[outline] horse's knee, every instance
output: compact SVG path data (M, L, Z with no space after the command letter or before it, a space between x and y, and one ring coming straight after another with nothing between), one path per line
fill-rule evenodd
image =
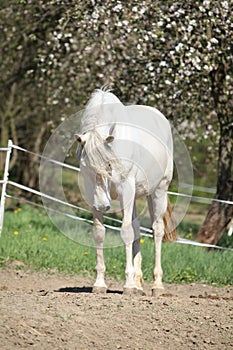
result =
M154 237L154 238L158 238L158 239L163 237L164 233L164 226L163 219L161 219L159 220L154 222L152 226Z
M121 229L121 237L125 245L132 244L134 240L134 231L132 225L132 223L123 223Z
M105 236L106 229L105 228L101 223L96 220L94 220L94 224L93 231L94 239L96 243L96 244L100 244L103 243Z

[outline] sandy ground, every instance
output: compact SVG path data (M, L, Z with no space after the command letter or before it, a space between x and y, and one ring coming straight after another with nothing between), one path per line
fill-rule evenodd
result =
M145 295L123 295L123 282L107 280L109 287L108 294L93 294L92 289L93 279L79 276L70 276L58 274L54 272L40 273L12 269L0 270L0 349L82 349L167 349L219 349L224 350L233 348L233 287L229 286L222 288L197 284L183 285L166 285L164 290L155 297L151 296L150 285L145 284Z

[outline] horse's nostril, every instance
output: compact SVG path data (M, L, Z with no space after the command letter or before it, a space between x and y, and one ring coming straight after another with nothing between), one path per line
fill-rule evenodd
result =
M94 208L98 211L103 212L107 212L110 208L110 206L109 205L105 206L104 205L100 206L97 207L95 205Z

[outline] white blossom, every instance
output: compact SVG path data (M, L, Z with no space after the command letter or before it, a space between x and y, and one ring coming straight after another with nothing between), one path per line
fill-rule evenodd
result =
M214 44L218 44L219 41L215 38L213 38L215 37L211 38L210 42Z
M98 11L97 8L95 12L94 13L93 11L92 18L97 20L99 17L99 13L96 11Z
M212 49L211 42L208 42L207 46L207 50L211 51L210 50Z
M124 20L122 23L126 26L128 26L129 22L128 20Z
M185 10L181 8L182 9L178 9L180 10L176 11L174 15L177 17L180 17L181 14L185 14Z
M161 61L159 65L162 67L166 67L167 65L166 61Z
M176 47L175 45L175 50L178 52L182 49L184 45L181 43L179 43Z
M146 12L146 8L142 8L140 11L141 16L142 15Z
M123 4L119 3L113 8L113 11L118 12L120 12L122 9L122 5Z
M190 24L187 28L187 30L189 33L193 30L193 26L191 25Z
M209 66L205 64L204 67L203 65L204 70L209 71L210 69L210 67Z
M221 3L222 7L225 7L223 8L228 9L229 6L228 1L222 1Z

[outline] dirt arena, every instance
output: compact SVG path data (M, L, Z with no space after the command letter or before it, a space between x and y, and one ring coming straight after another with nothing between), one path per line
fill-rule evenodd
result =
M28 271L7 269L0 271L0 349L43 349L48 350L65 349L69 350L76 349L84 350L91 349L141 349L145 350L154 349L185 349L219 349L224 350L233 348L233 287L229 286L222 288L197 284L183 285L166 285L164 290L156 297L151 296L150 285L145 284L145 296L135 295L131 296L122 294L123 282L107 280L109 287L108 294L92 294L93 279L79 276L70 276L58 274L52 271L45 273L37 273Z

